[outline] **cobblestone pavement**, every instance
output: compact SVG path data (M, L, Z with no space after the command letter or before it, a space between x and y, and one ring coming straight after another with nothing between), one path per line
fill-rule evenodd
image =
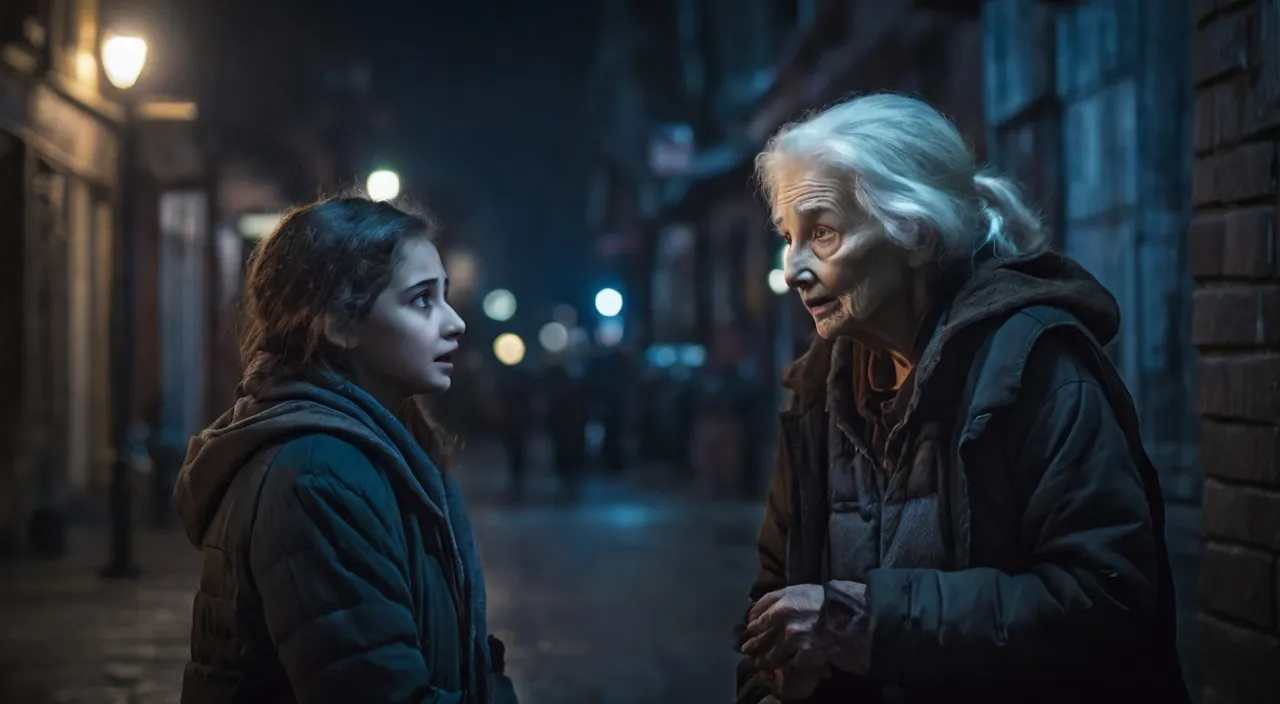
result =
M504 505L498 475L474 469L498 460L476 449L462 472L485 557L490 594L490 626L508 645L508 666L524 704L671 703L710 704L730 700L733 665L731 629L745 604L744 591L754 569L752 543L760 509L755 505L715 503L686 496L641 491L619 483L592 482L576 504L556 502L549 479L531 481L529 499L523 505ZM0 703L154 704L177 701L181 670L186 660L191 598L198 575L198 556L176 532L143 532L138 539L138 561L144 573L137 581L102 581L95 576L96 565L106 553L105 537L75 532L70 555L59 562L0 562ZM1175 551L1184 569L1193 550L1188 546Z

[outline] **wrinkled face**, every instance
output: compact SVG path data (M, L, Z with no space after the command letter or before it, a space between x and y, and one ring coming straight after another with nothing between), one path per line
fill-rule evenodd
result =
M787 164L781 171L772 207L775 227L788 244L785 259L786 282L798 292L814 320L817 333L825 339L857 334L873 317L887 299L904 291L910 279L908 253L888 239L882 226L863 211L840 177L803 163Z
M446 300L447 277L437 248L426 238L413 238L403 243L389 284L376 300L371 311L344 339L359 384L385 404L396 403L412 395L444 392L450 388L454 354L458 348L458 340L465 330L464 322Z

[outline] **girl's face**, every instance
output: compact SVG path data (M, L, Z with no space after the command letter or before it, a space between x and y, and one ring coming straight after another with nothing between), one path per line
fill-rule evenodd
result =
M404 399L414 395L443 392L449 389L459 337L465 332L465 323L446 300L448 280L437 248L425 237L408 239L401 245L390 282L376 300L371 311L341 338L340 345L346 348L358 384L393 411Z

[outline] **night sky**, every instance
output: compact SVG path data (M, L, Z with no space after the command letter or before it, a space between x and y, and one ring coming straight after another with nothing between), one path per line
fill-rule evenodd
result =
M573 276L550 276L548 272L580 273L589 264L590 250L583 221L591 144L585 116L587 79L596 55L597 3L524 0L398 0L104 0L108 10L143 19L142 30L155 39L144 85L159 93L199 93L216 80L223 96L234 95L236 111L252 120L269 120L298 107L292 85L298 77L351 61L367 61L372 69L374 98L394 114L393 128L370 148L369 163L384 162L401 172L407 191L438 191L463 202L473 224L467 245L485 258L483 285L509 287L531 305L585 295L575 290Z

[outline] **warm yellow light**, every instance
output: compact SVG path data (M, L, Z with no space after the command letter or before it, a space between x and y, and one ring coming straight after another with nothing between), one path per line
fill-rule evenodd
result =
M119 89L124 90L134 86L144 68L147 56L147 44L142 38L129 36L114 36L107 39L102 46L102 60L104 72L112 85Z
M519 336L512 333L504 333L495 339L493 349L496 358L504 365L511 366L518 364L523 360L525 353L525 344Z

